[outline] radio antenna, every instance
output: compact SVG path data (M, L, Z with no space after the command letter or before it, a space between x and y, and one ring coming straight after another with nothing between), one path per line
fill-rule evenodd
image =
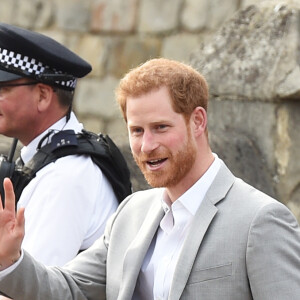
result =
M15 152L17 146L18 140L17 138L14 138L10 149L8 155L7 160L9 161L7 162L12 162L13 160L13 159Z

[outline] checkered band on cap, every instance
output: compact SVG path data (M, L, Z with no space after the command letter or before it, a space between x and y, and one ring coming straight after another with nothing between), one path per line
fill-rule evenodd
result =
M6 67L9 71L10 68L20 72L26 75L39 75L44 73L44 72L48 74L49 70L50 70L49 66L45 65L41 62L40 62L33 58L29 58L28 56L22 55L6 49L0 48L0 63ZM54 81L56 84L70 88L75 88L77 79L75 77L74 79L65 81ZM62 72L51 68L51 74L62 74Z

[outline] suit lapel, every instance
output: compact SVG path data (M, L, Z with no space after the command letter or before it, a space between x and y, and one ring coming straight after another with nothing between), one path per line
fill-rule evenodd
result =
M187 236L184 242L183 247L176 266L170 292L169 299L176 300L180 298L185 287L198 252L205 234L218 210L215 204L224 198L234 181L234 177L222 161L221 167L218 173L201 204L193 220Z
M142 263L147 252L161 220L164 214L160 201L156 201L151 207L136 237L132 242L127 251L124 258L123 277L118 299L131 299L134 291L136 281L139 274Z

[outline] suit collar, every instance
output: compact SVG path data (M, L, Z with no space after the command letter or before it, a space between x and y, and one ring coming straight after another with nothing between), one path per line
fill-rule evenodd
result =
M213 219L217 213L218 209L216 205L218 202L225 198L235 179L233 175L222 160L221 162L221 166L219 171L208 191L195 215L187 236L184 242L182 250L178 260L173 279L170 291L169 299L176 300L180 298L187 282L197 254L201 250L200 246L207 231Z
M210 203L216 204L221 200L225 198L226 195L235 181L235 177L228 168L222 160L220 160L221 164L220 169L208 191L205 197L206 200L212 202Z
M165 212L169 210L171 206L175 207L181 203L183 207L189 211L191 215L195 215L209 188L214 180L220 169L221 161L215 153L214 155L215 159L203 175L187 190L172 204L170 199L165 191L162 203L163 201L163 206L167 206L168 208Z
M157 197L150 208L140 229L137 235L129 247L126 253L125 252L123 271L123 278L120 290L118 299L131 299L135 288L135 284L138 276L145 256L149 248L153 238L156 233L157 229L162 218L164 214L160 199L157 195L149 194L153 197Z
M186 238L180 255L176 267L170 291L169 299L176 300L180 298L185 287L196 257L202 241L209 226L218 210L216 204L225 197L233 183L235 178L225 164L221 160L221 165L220 169L196 213L192 222L190 230ZM123 279L120 288L118 299L131 299L134 291L136 282L144 259L152 240L155 235L160 222L164 215L159 195L154 190L148 192L148 200L155 198L136 237L132 242L125 255L123 271Z

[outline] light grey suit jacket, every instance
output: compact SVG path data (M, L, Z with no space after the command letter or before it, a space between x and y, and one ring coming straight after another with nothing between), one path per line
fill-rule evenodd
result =
M250 299L263 300L300 300L300 231L297 221L285 206L233 176L223 163L221 168L194 218L191 229L186 237L175 271L169 297L170 300L246 300ZM88 299L93 300L107 299L112 300L131 300L139 271L145 255L163 216L163 212L160 201L161 189L153 189L135 193L123 202L114 216L108 222L105 234L91 248L79 255L63 269L57 268L45 268L33 259L26 253L20 265L0 282L0 290L16 300Z

